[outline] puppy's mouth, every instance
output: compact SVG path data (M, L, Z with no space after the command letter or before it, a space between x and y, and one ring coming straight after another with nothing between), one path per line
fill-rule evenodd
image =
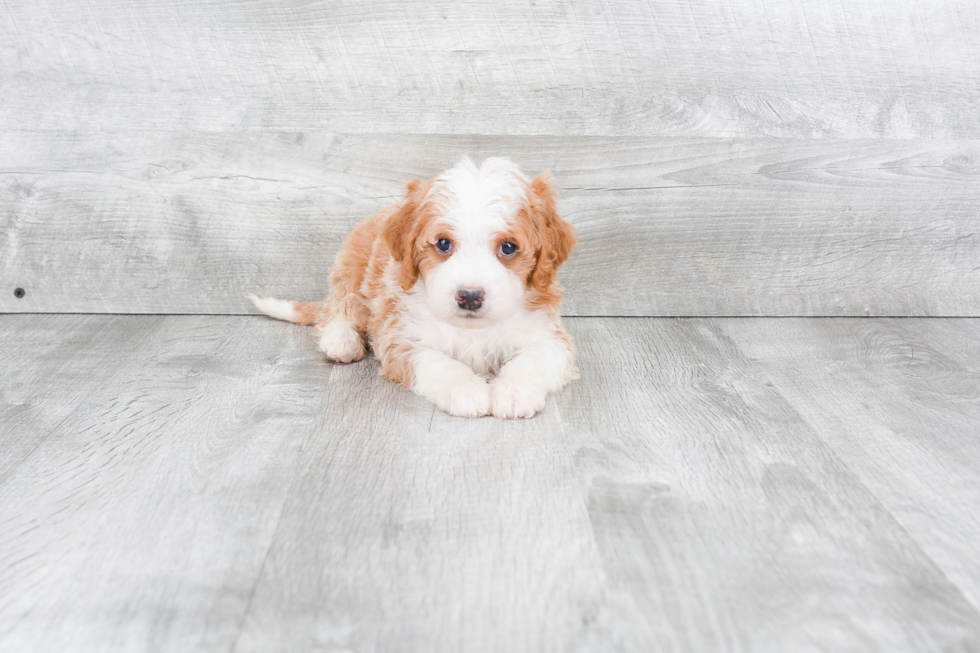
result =
M460 310L455 313L453 321L459 326L466 328L477 328L487 325L487 316L485 312L481 310L476 311Z

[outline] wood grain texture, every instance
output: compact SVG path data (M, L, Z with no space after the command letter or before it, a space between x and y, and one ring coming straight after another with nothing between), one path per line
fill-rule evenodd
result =
M977 447L940 437L927 421L946 407L967 420L971 375L980 367L979 320L923 321L914 336L932 353L911 368L893 335L895 321L811 321L760 320L757 342L738 320L570 319L584 375L532 421L460 420L438 413L425 401L378 378L376 362L334 367L318 358L310 330L254 317L0 315L0 345L7 352L0 399L0 651L162 651L403 650L452 651L971 651L980 646L980 613L970 600L976 578L945 566L970 547L976 500L959 486L976 480ZM900 472L913 461L892 457L891 494L883 493L883 472L826 438L823 394L810 398L771 373L777 368L757 353L788 350L799 336L798 363L863 397L905 405L897 416L871 410L857 413L857 427L886 430L901 421L932 473L956 451L955 482L932 484ZM814 339L865 353L856 358L874 365L824 367L810 362ZM925 510L943 495L947 500L930 533L909 526L910 505ZM960 351L955 366L934 353L952 346ZM926 394L939 374L940 392Z
M859 475L885 507L914 538L975 606L980 606L980 567L976 564L980 537L980 485L977 471L980 460L980 320L792 320L778 321L733 320L721 322L723 328L848 466Z
M867 650L970 650L978 645L977 617L971 605L864 484L864 479L839 460L804 413L782 395L780 383L770 381L724 332L726 323L712 320L645 320L573 320L585 383L573 385L559 404L585 484L590 519L604 563L606 600L595 620L616 635L622 650L724 651ZM957 544L944 550L950 554L969 544L956 529L945 531ZM856 381L868 395L878 392L873 377ZM782 320L755 320L775 332L779 332ZM794 364L810 370L806 356L798 356ZM680 623L693 625L681 631L673 627Z
M570 651L591 637L589 618L602 595L602 570L572 459L566 447L562 419L553 403L539 418L527 421L461 420L436 411L424 401L378 378L373 360L365 371L350 367L330 390L335 404L297 473L246 618L236 651L325 650L376 651Z
M284 481L301 456L304 442L314 434L311 417L322 407L320 387L331 371L309 357L310 340L282 338L283 326L225 318L189 319L52 316L5 317L0 332L6 367L0 386L0 475L0 649L4 651L226 651L237 636L253 584L275 530L288 486ZM287 369L305 376L304 384L291 383Z
M173 130L323 130L349 132L695 136L730 137L748 134L787 137L980 138L980 10L975 3L955 0L833 3L749 0L722 6L700 0L669 3L595 2L571 3L477 0L407 3L390 0L366 2L276 2L187 3L176 0L5 1L0 19L0 129Z
M14 132L0 152L0 311L166 313L243 313L251 310L244 293L256 291L300 300L325 296L327 269L349 228L399 195L404 180L438 173L463 155L508 154L530 173L549 168L557 175L563 213L578 228L581 244L561 274L568 291L564 312L575 315L980 315L980 141L862 141L755 139L656 139L463 136L384 136L290 133L241 134ZM13 288L25 287L27 296L16 300Z

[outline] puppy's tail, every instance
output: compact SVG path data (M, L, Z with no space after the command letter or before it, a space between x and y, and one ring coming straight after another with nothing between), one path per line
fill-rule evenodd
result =
M272 298L261 298L249 293L249 297L258 310L274 318L304 325L311 325L323 321L320 317L326 314L326 301L312 302L304 302L284 300Z

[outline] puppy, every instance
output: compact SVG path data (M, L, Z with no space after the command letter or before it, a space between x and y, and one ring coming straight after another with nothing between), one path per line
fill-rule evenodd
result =
M414 180L407 184L404 198L361 223L350 233L331 270L329 298L318 302L298 302L250 296L257 309L275 318L317 327L320 349L331 362L347 363L363 359L368 345L380 360L382 376L427 398L449 414L466 417L530 418L544 408L547 394L559 390L577 375L572 340L561 324L559 309L562 289L555 275L576 244L574 229L558 215L552 177L545 172L529 182L511 161L491 157L478 166L466 158L444 173L425 182Z

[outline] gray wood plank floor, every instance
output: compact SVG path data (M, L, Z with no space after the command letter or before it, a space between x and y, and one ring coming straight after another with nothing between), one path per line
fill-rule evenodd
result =
M901 651L980 651L980 521L980 319L732 319L580 318L567 321L580 352L582 379L551 399L544 413L530 421L459 420L435 411L426 401L380 380L375 361L337 367L319 359L310 330L256 317L1 315L0 325L0 651Z

